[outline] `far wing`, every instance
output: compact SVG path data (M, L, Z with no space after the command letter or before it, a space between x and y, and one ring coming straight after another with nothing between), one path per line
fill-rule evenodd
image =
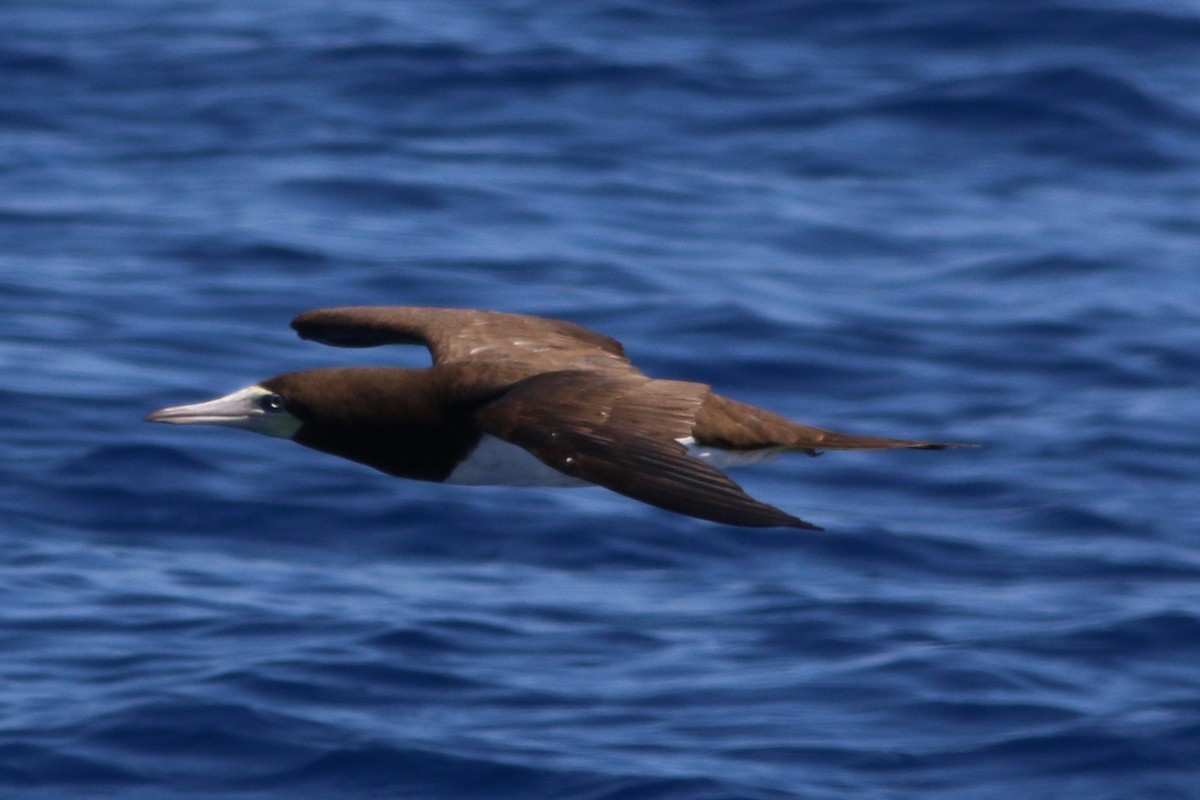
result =
M702 384L654 380L638 375L602 374L567 371L534 376L515 385L509 392L477 413L477 419L485 431L526 449L548 465L564 473L664 509L725 524L753 527L784 526L819 529L774 507L753 499L725 474L691 455L677 439L689 436L695 416L709 388Z
M571 322L510 313L451 308L359 306L317 309L303 313L293 320L292 326L302 338L340 347L369 347L391 344L416 344L428 347L437 365L469 361L518 362L526 366L525 374L570 369L607 370L636 373L619 342Z

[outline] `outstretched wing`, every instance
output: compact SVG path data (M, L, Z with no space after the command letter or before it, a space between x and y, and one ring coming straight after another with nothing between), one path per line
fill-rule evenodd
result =
M545 463L559 471L660 508L720 523L753 527L787 526L812 529L818 528L772 506L753 499L725 474L689 454L678 440L690 436L695 416L709 390L702 384L647 379L642 375L564 371L537 375L514 385L504 396L478 410L475 418L486 432L524 448Z
M516 362L526 367L523 374L572 369L635 372L619 342L571 322L503 312L448 308L359 306L317 309L303 313L293 320L292 326L302 338L340 347L369 347L391 344L418 344L428 348L436 365L473 361Z

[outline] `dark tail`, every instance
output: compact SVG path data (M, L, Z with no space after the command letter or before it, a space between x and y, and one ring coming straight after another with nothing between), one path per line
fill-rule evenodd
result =
M807 453L813 455L822 450L883 449L900 448L934 450L963 446L957 443L920 441L853 435L799 424L771 412L710 393L705 399L696 417L693 434L698 443L729 450L780 449Z

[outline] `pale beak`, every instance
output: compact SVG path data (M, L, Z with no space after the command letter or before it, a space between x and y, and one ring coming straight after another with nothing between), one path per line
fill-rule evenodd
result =
M199 403L169 407L158 410L144 417L146 421L180 425L214 425L244 429L271 436L289 439L300 427L302 422L285 410L265 410L260 402L263 397L273 394L268 390L256 385L239 390L223 397Z

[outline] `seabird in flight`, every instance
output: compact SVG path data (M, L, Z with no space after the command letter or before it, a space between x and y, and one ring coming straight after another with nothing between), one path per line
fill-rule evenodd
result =
M651 505L702 519L736 526L820 528L752 497L720 469L765 460L782 453L850 449L942 449L952 444L851 435L798 424L765 410L722 397L705 384L649 378L631 364L619 342L571 322L494 311L414 307L345 307L310 310L291 322L300 337L343 348L413 343L427 347L434 359L430 368L352 367L307 370L279 375L215 400L161 409L145 417L152 422L230 426L290 440L400 477L454 484L521 486L600 486Z

